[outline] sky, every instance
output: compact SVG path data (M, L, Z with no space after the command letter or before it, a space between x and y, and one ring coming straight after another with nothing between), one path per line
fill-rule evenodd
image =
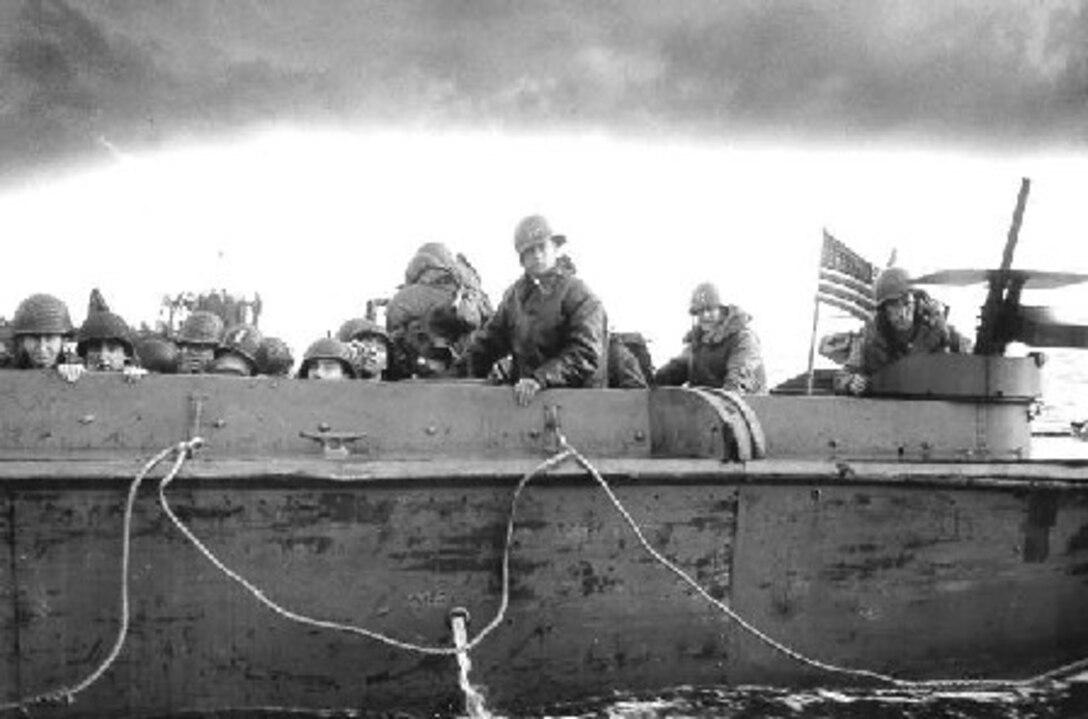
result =
M196 0L179 2L25 0L0 3L0 217L4 217L5 280L0 287L0 314L10 317L21 298L38 290L64 297L78 323L94 286L132 323L154 320L162 295L221 287L262 295L264 332L286 338L297 350L360 311L368 298L391 295L418 245L443 241L476 264L494 301L520 272L512 247L513 227L524 214L542 213L562 232L581 275L605 302L614 329L646 333L658 364L680 350L690 290L706 279L754 316L774 381L805 369L820 239L825 228L879 265L893 250L911 272L998 265L1022 176L1033 183L1014 264L1023 267L1088 272L1088 214L1081 196L1088 173L1088 10L1079 2L710 1L542 2L415 0L393 2ZM942 288L960 325L970 330L981 294ZM1086 295L1054 293L1075 309Z

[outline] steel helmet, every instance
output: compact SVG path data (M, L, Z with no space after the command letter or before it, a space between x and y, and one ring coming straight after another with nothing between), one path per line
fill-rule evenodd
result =
M208 311L199 310L191 313L184 322L180 330L177 341L180 343L218 346L221 342L224 330L224 321L217 315Z
M21 302L15 313L13 321L13 335L70 335L74 329L65 303L56 297L48 294L33 294Z
M111 340L119 342L124 347L125 355L132 359L134 352L131 330L125 321L118 315L108 311L97 311L89 314L77 332L77 352L81 358L86 356L87 344L92 341L102 341Z
M346 374L353 379L357 376L352 362L353 354L348 345L335 338L327 338L316 339L307 349L299 369L299 377L306 378L312 364L318 359L330 359L339 361L343 367Z
M559 247L567 241L565 236L554 233L546 219L539 215L532 215L526 217L519 222L515 230L514 241L515 249L519 257L530 247L550 239Z
M353 318L345 322L340 328L337 334L337 338L342 342L346 343L363 337L369 335L377 336L384 340L387 346L391 343L387 331L375 322L365 318Z
M443 243L430 242L421 246L410 261L405 271L405 284L411 284L419 281L424 272L430 269L440 269L452 273L457 263L456 258L450 249Z
M263 335L258 328L250 324L240 323L229 328L225 333L221 343L214 353L217 358L228 352L232 352L243 358L254 375L258 368L257 354L263 340Z
M692 293L689 310L690 314L695 315L706 309L711 308L718 307L722 305L720 294L716 286L712 283L708 282L698 284Z
M143 368L151 372L167 374L172 374L177 371L178 359L178 350L174 343L164 338L158 337L148 337L137 341L136 346L136 354Z
M259 373L272 376L288 376L294 363L294 358L290 348L282 339L275 337L265 337L256 354Z
M893 300L907 293L911 288L911 282L910 277L906 270L898 267L889 267L880 273L875 284L876 301L878 306L889 300Z

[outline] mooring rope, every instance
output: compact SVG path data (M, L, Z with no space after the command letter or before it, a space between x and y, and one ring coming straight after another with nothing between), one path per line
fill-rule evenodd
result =
M593 464L569 443L563 435L557 431L557 437L563 455L572 457L589 472L633 532L641 545L655 560L691 587L701 596L724 613L742 628L769 646L790 658L808 666L827 672L874 680L901 688L912 689L957 688L981 687L990 688L1024 688L1070 675L1088 666L1088 657L1026 679L1016 680L994 679L954 679L908 680L869 670L846 667L814 659L776 640L746 620L725 603L715 598L688 573L660 553L646 538L637 523L616 496L607 482Z
M0 711L23 709L36 704L71 704L75 697L93 684L110 668L120 654L126 638L130 622L130 608L129 591L131 528L135 502L140 485L147 475L170 454L176 452L177 456L166 478L170 479L178 473L191 451L203 443L199 437L166 448L150 459L137 474L130 484L124 509L123 522L121 572L120 626L112 648L104 659L86 678L75 684L12 702L0 704Z
M288 609L269 598L264 591L225 564L181 521L170 507L165 494L165 489L174 479L173 475L166 476L159 485L160 502L164 511L178 529L217 569L240 585L262 604L283 618L308 626L355 634L401 649L429 655L452 656L471 651L502 623L509 605L509 557L515 523L517 502L524 488L532 478L560 464L573 455L567 451L551 457L523 476L516 487L511 501L502 566L502 592L499 608L491 622L462 647L431 646L401 640L379 632L347 623L315 618Z

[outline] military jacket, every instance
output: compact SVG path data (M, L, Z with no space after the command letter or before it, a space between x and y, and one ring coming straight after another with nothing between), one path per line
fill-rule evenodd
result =
M523 275L506 292L495 314L476 335L459 363L469 375L486 377L494 362L509 354L513 356L511 382L524 378L535 378L543 387L605 387L607 380L607 320L603 305L586 284L569 269L561 266L539 278Z
M907 333L898 333L894 331L882 314L878 314L864 329L858 351L852 353L845 366L847 371L867 375L871 375L886 366L910 354L944 352L965 352L970 350L970 343L948 324L944 305L920 291L915 291L915 312L913 325Z
M655 383L659 385L677 385L686 384L723 388L744 393L760 393L766 391L766 376L758 337L750 325L751 317L737 306L724 306L723 316L715 326L706 332L699 326L692 329L685 338L686 346L681 355L671 360L655 374Z

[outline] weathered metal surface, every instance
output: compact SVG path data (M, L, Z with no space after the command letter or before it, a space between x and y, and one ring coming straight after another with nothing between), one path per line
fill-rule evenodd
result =
M256 477L252 490L226 491L190 485L170 490L171 506L223 560L288 608L320 618L356 623L410 642L452 646L446 618L455 606L469 609L476 631L498 610L501 560L512 485L453 489L435 486L410 492L394 487L264 489ZM132 576L133 621L125 651L101 681L78 698L76 715L96 716L255 706L404 708L416 698L431 709L458 700L454 659L421 656L356 636L299 626L271 613L210 565L167 521L149 496L140 498L134 529ZM506 702L603 692L619 684L651 686L720 678L721 623L644 553L605 497L584 479L531 486L521 506L512 557L511 608L503 625L473 654L474 678ZM23 606L18 636L22 682L6 699L75 683L105 655L117 628L122 484L114 488L65 492L21 490L16 494L17 582ZM698 577L716 597L729 596L736 488L627 486L617 491L655 545Z
M19 650L17 639L17 617L18 595L13 573L15 560L14 546L13 506L5 492L0 491L0 643L0 687L15 687L19 685L18 664Z
M586 451L609 456L650 456L647 393L615 390L592 392L550 390L529 408L517 408L508 387L486 387L471 383L329 383L288 380L202 376L149 376L131 384L116 375L91 374L70 385L51 372L0 372L0 454L46 457L103 455L135 450L153 452L177 441L199 435L208 441L207 452L219 456L323 456L322 447L300 433L340 432L365 435L350 445L348 455L369 459L440 456L447 459L474 457L543 456L551 449L555 437L545 427L548 417L556 417L562 432Z
M1016 491L949 491L930 488L848 487L761 487L741 489L733 598L735 608L769 633L814 658L848 667L870 669L912 680L942 678L1026 678L1088 655L1088 494L1023 488ZM740 651L748 663L738 670L740 680L797 679L797 664L746 639ZM813 670L810 681L828 682L827 675Z
M879 459L895 459L915 462L948 461L1020 460L1030 458L1031 440L1027 407L1019 404L982 404L933 400L897 400L815 396L753 396L746 399L759 418L767 438L767 456L772 458Z
M1033 357L1018 358L988 355L936 353L932 354L911 354L884 368L872 377L872 391L877 394L916 397L1016 400L1031 400L1042 395L1040 363Z

